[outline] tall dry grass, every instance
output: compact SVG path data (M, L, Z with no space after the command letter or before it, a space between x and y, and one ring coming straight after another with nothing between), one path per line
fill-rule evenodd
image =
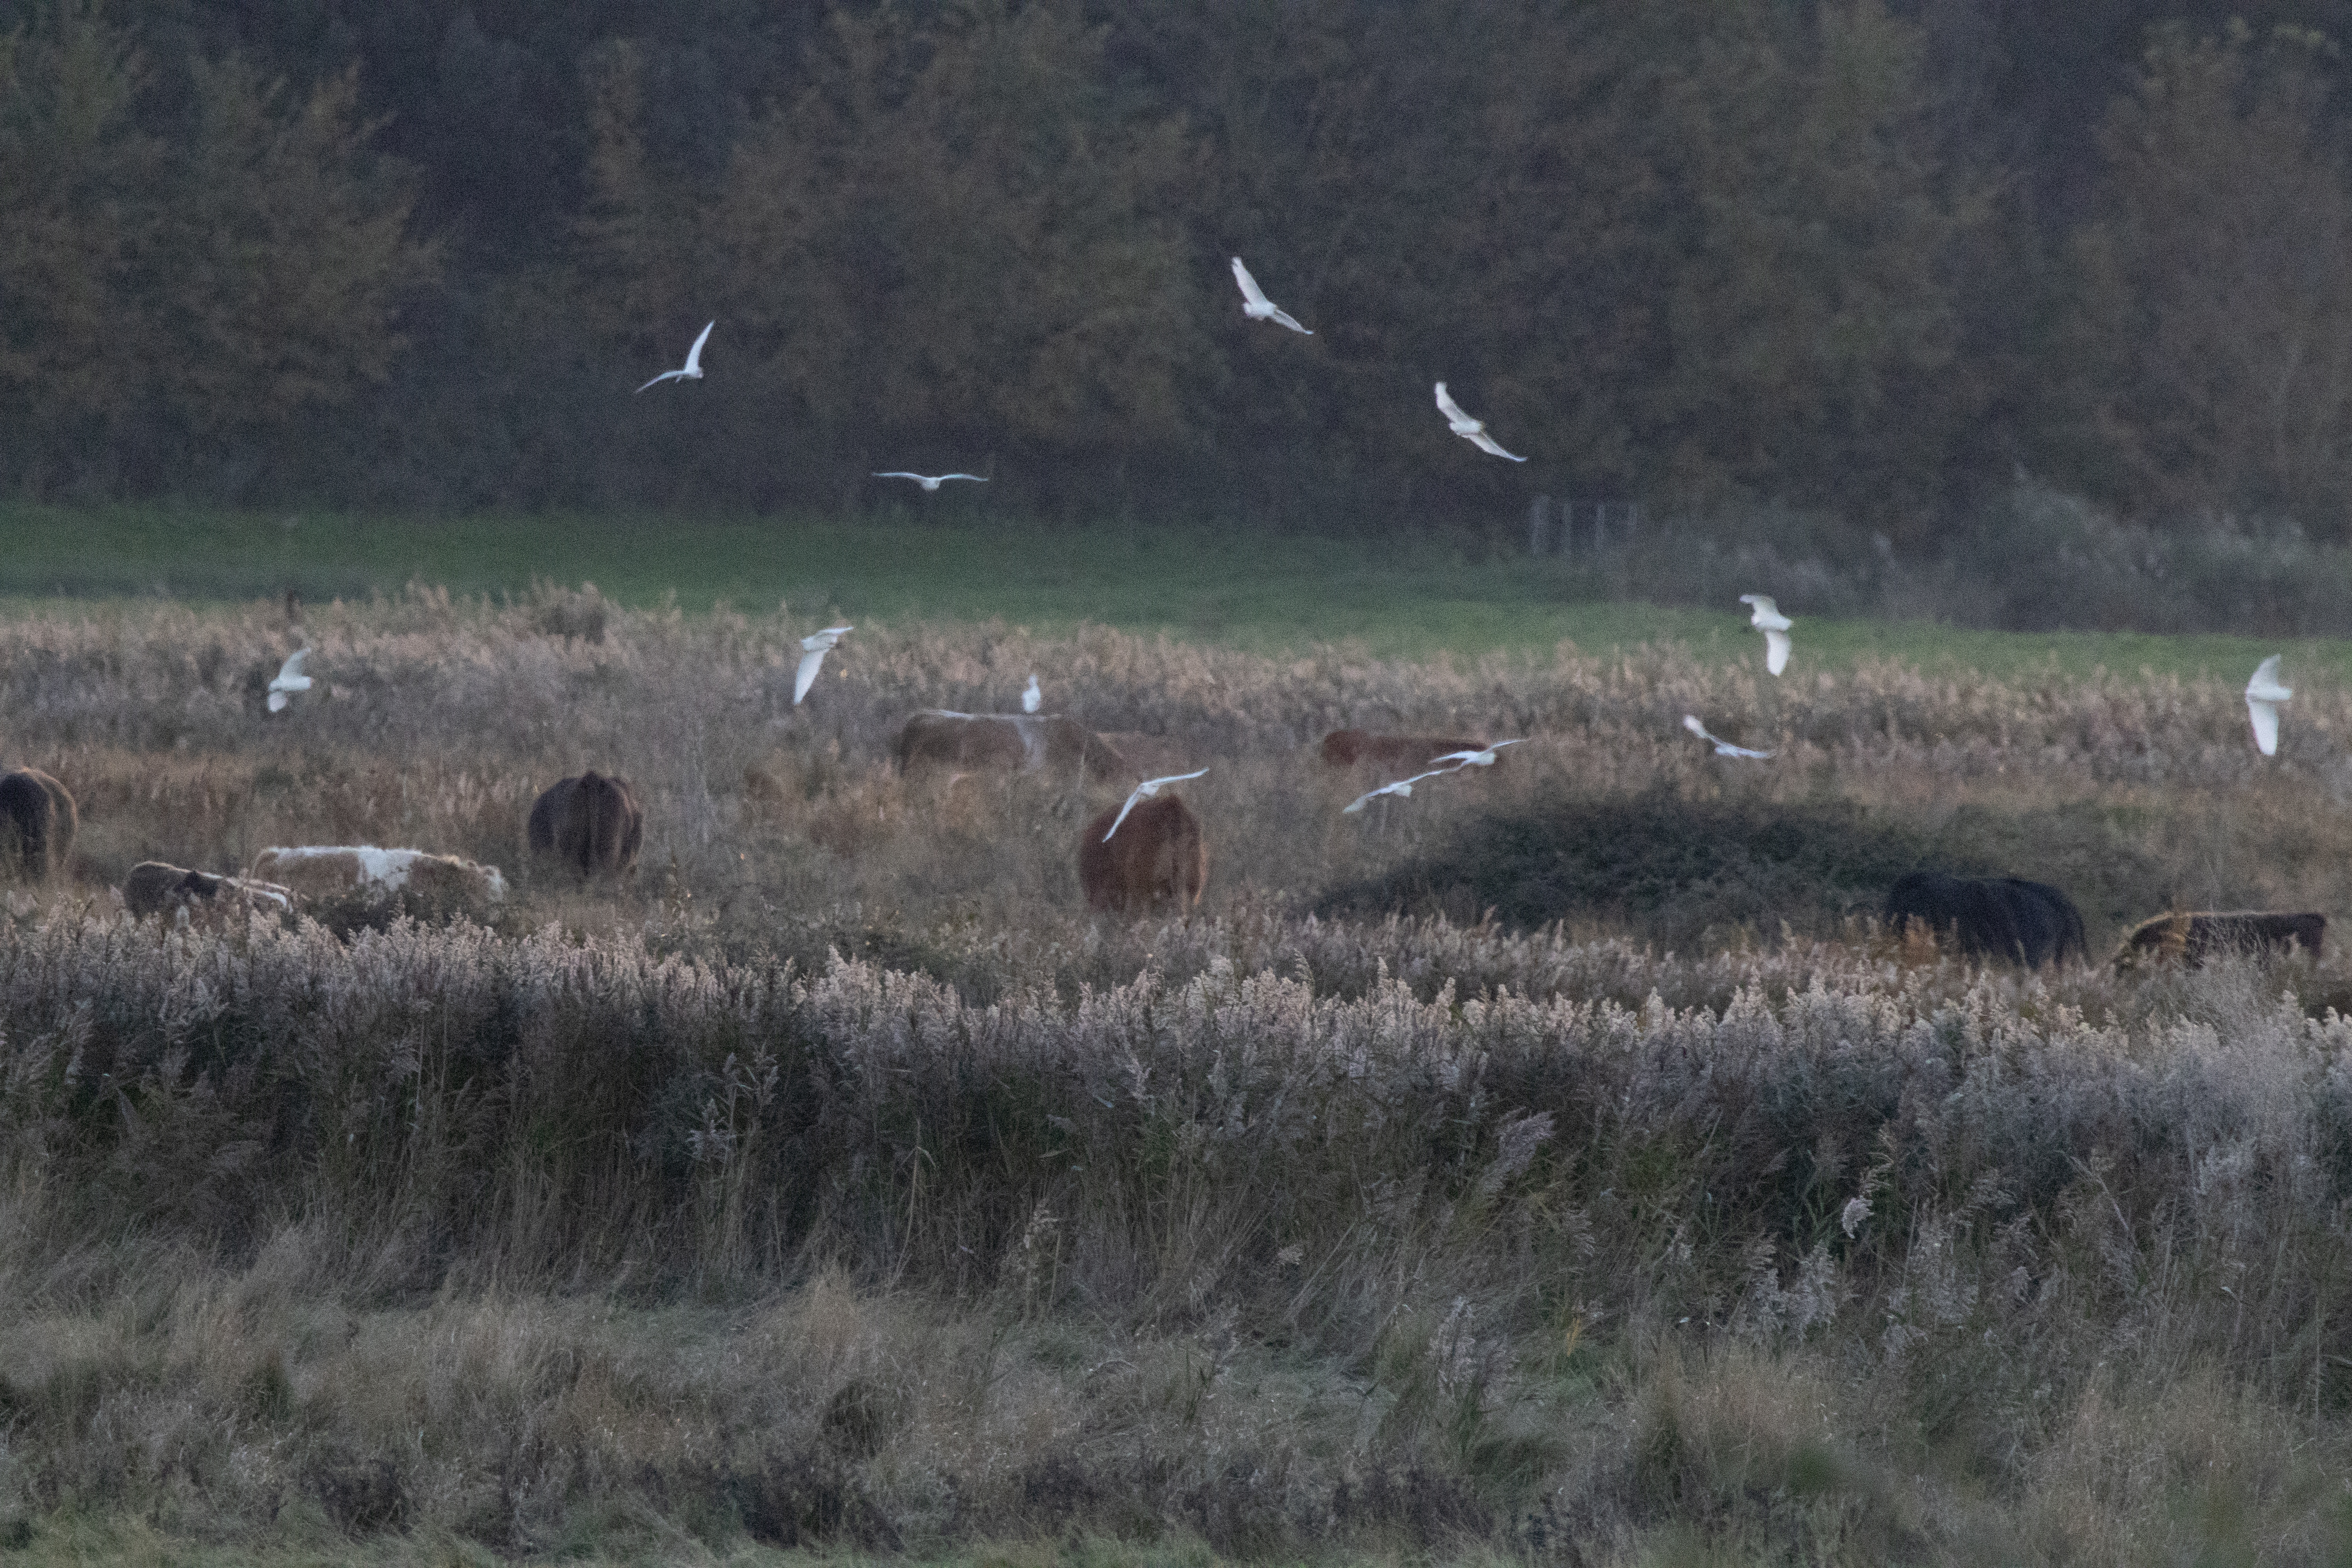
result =
M509 1552L689 1554L753 1541L918 1551L1030 1534L1201 1538L1224 1552L1507 1551L1537 1561L2333 1561L2352 1399L2352 1037L2342 961L2139 974L1980 972L1843 924L1832 896L1891 844L1979 857L2076 854L2116 898L2168 879L2190 899L2336 904L2338 699L2307 703L2279 766L2246 764L2234 692L2115 680L2037 690L1875 670L1778 689L1669 657L1407 669L1333 653L1277 664L1098 634L1050 645L992 630L861 631L806 709L788 706L796 623L625 615L579 595L511 606L404 601L312 615L322 699L274 723L251 699L286 641L268 617L158 615L7 628L9 744L77 789L88 823L74 879L10 897L0 922L0 1533L62 1561L78 1519L244 1545L456 1540ZM881 761L907 708L1002 706L1034 668L1097 728L1146 731L1213 765L1194 799L1217 858L1210 907L1194 919L1113 922L1078 912L1069 841L1093 800L1076 781L901 781ZM102 880L145 853L226 868L266 842L361 837L474 853L519 872L519 896L495 924L136 924L110 905ZM1518 869L1572 889L1612 864L1692 888L1707 911L1585 895L1554 923L1317 913L1557 821L1651 824L1632 860L1556 837ZM650 804L646 865L631 887L582 889L515 863L517 820L536 786L588 763L635 778ZM1360 822L1300 750L1330 723L1537 735L1507 766ZM1734 772L1679 743L1683 710L1789 748L1774 769ZM1738 900L1769 873L1811 901L1787 930ZM1702 863L1716 835L1751 835L1748 883Z

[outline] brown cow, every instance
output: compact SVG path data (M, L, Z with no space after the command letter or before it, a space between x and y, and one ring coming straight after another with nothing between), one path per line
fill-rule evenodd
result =
M135 918L175 909L193 910L200 906L216 909L237 907L290 912L295 905L291 890L280 885L186 869L167 863L149 861L137 864L127 876L121 890L125 906Z
M1145 912L1171 905L1181 913L1197 906L1206 879L1208 857L1199 820L1180 800L1172 795L1137 804L1106 843L1105 837L1118 817L1118 808L1107 809L1084 828L1078 846L1078 869L1088 907L1098 911Z
M642 843L643 814L629 784L619 777L601 775L592 769L582 775L564 778L537 798L527 821L527 843L530 851L552 856L586 877L604 872L625 873L633 869Z
M1485 749L1485 741L1377 734L1356 729L1344 729L1327 734L1320 746L1322 760L1330 766L1344 768L1372 763L1384 771L1402 773L1425 769L1433 759L1454 752Z
M58 780L36 769L25 766L0 777L0 866L13 866L31 879L39 880L64 870L78 828L78 812L72 796Z
M940 710L922 710L910 716L894 745L894 756L902 773L921 766L950 768L960 772L990 769L1018 773L1046 771L1105 780L1127 777L1131 771L1126 759L1098 736L1065 715L969 714Z
M2299 946L2316 961L2322 951L2327 917L2318 912L2202 911L2172 913L2147 920L2130 931L2114 959L2118 968L2131 968L2140 963L2179 958L2195 967L2217 952L2254 955L2274 947Z

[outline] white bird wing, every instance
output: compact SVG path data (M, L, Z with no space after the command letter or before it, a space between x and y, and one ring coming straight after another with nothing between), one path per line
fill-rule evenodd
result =
M837 644L840 638L854 629L850 625L823 629L802 638L802 646L806 651L820 651L829 649Z
M2273 655L2263 661L2246 689L2249 698L2258 698L2273 702L2284 702L2292 698L2293 690L2282 684L2278 668L2283 656Z
M2249 695L2247 699L2248 710L2258 749L2264 756L2273 756L2276 752L2279 717L2276 703Z
M1344 814L1359 813L1373 799L1382 795L1410 796L1413 779L1391 782L1368 792L1342 809Z
M951 473L939 477L941 481L961 479L977 482L989 482L985 477L961 473Z
M636 389L639 394L654 385L667 380L679 377L684 374L680 371L664 371Z
M284 662L276 679L279 682L289 682L299 677L301 664L310 650L306 647L295 651Z
M1188 781L1202 776L1209 770L1205 767L1191 773L1176 775L1170 775L1148 780L1137 787L1145 795L1154 795L1160 787L1176 783Z
M1232 259L1232 268L1236 281L1248 305L1272 310L1271 303L1240 258L1236 257Z
M1271 308L1268 319L1297 332L1306 335L1314 335L1311 330L1306 328L1286 311L1277 308Z
M1790 638L1787 631L1775 627L1767 627L1764 634L1768 644L1767 671L1776 677L1782 673L1789 660L1791 646Z
M802 702L814 682L831 645L827 644L812 648L804 654L797 668L793 702L796 706Z
M1517 462L1524 462L1528 458L1508 452L1482 429L1468 433L1466 437L1484 451Z
M1739 602L1752 605L1751 623L1761 626L1766 619L1778 616L1779 613L1774 599L1767 595L1741 595Z
M1439 409L1457 430L1467 431L1482 428L1479 422L1468 416L1450 396L1445 383L1440 381L1435 384L1435 402Z
M1122 806L1117 817L1103 837L1107 843L1137 803L1144 799L1153 797L1161 786L1202 776L1209 769L1205 768L1182 774L1165 776L1146 780L1137 785Z
M688 377L698 377L700 374L699 357L715 324L715 319L704 328L695 340L690 349L681 374Z
M288 705L289 700L285 691L274 689L269 691L267 700L268 710L273 713L282 711Z
M890 471L885 472L877 471L873 473L872 477L902 478L922 482L929 477L911 472L904 471Z

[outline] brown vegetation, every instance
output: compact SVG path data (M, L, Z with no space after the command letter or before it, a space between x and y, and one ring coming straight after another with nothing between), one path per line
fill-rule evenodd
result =
M277 618L151 610L0 624L0 695L20 749L77 789L86 822L68 879L0 911L0 1531L37 1553L83 1520L133 1517L216 1541L450 1536L510 1553L755 1542L931 1551L1001 1535L1199 1536L1227 1553L1507 1549L1545 1563L1682 1553L1826 1562L2322 1560L2341 1525L2326 1479L2352 1462L2344 1140L2352 973L2341 955L2277 968L1989 970L1873 933L1863 916L1922 858L2023 869L2069 889L2103 936L2168 900L2341 909L2352 889L2352 835L2335 805L2352 699L2306 689L2277 760L2255 763L2234 689L2119 679L2009 684L1879 668L1778 683L1670 655L1396 667L1334 648L1275 662L1091 631L1071 640L866 626L821 711L791 706L799 624L605 611L597 642L547 632L541 603L493 608L422 594L305 613L333 689L277 724L243 701ZM646 868L633 886L529 878L487 921L254 917L183 931L115 914L102 891L144 858L232 868L268 842L423 841L515 865L532 784L583 751L625 771L646 799ZM1118 788L1024 775L903 777L889 749L908 711L963 702L1034 668L1064 673L1088 724L1166 736L1215 766L1186 794L1218 852L1201 910L1188 920L1089 918L1068 846ZM1531 734L1509 769L1344 819L1301 753L1329 729L1370 721L1441 732ZM1736 715L1782 759L1728 770L1678 729L1689 710ZM1428 915L1310 913L1374 885ZM1447 900L1516 888L1499 916Z

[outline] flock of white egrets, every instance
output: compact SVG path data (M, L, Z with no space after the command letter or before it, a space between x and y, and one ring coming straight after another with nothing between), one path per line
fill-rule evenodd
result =
M2245 689L2245 700L2256 745L2263 756L2275 756L2278 741L2279 707L2293 698L2293 689L2281 683L2279 669L2283 656L2272 655L2261 662ZM1792 647L1790 634L1795 623L1779 611L1772 596L1750 594L1740 596L1740 602L1751 606L1751 622L1766 637L1768 672L1777 677L1786 668ZM1742 748L1710 733L1697 717L1685 714L1683 723L1691 732L1713 745L1717 756L1769 761L1776 752Z
M1449 395L1445 382L1434 383L1434 403L1453 431L1486 453L1516 462L1528 460L1505 449L1488 434L1483 422L1466 415ZM1268 299L1240 258L1232 258L1232 272L1243 296L1244 315L1250 320L1269 321L1307 336L1313 333ZM639 394L665 382L698 381L705 377L700 357L716 324L714 321L707 324L694 340L683 367L661 372L636 389ZM905 470L875 471L873 477L912 480L927 492L937 492L948 480L987 482L986 477L964 473L929 475Z

